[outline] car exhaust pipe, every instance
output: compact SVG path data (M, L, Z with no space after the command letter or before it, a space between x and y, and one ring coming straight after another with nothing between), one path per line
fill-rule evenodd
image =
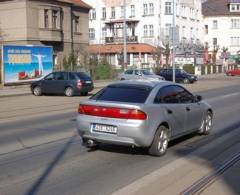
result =
M86 146L90 148L93 147L97 146L97 144L94 140L88 139L90 140L87 140Z

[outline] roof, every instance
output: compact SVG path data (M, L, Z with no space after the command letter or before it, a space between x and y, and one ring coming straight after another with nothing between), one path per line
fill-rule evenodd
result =
M240 12L230 12L229 9L229 5L231 1L229 0L208 0L202 4L202 12L204 16L240 16Z
M93 54L107 54L122 53L123 51L123 44L108 44L104 45L100 44L95 44L97 45L90 45L89 48L89 52ZM143 43L135 43L133 44L127 44L127 52L130 53L150 53L155 52L157 48L151 45Z
M86 3L81 0L58 0L56 1L67 3L74 4L72 5L78 6L84 8L91 9L92 7Z

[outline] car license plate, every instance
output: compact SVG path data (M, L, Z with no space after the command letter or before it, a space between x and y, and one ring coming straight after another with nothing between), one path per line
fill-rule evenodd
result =
M112 134L117 134L117 127L115 126L108 125L96 124L92 124L91 127L92 131L97 132L107 133Z
M85 83L90 84L93 82L91 81L85 81Z

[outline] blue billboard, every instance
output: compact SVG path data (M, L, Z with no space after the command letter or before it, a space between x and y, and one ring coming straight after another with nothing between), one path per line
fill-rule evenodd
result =
M53 51L52 47L38 46L27 46L7 45L3 45L3 76L3 84L24 82L37 80L45 76L53 71Z

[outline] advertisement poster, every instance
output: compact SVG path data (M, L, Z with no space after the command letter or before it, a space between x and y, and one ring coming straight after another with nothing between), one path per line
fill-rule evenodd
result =
M38 46L22 46L8 45L3 45L3 84L14 83L25 82L37 80L45 76L53 71L53 51L52 47Z

